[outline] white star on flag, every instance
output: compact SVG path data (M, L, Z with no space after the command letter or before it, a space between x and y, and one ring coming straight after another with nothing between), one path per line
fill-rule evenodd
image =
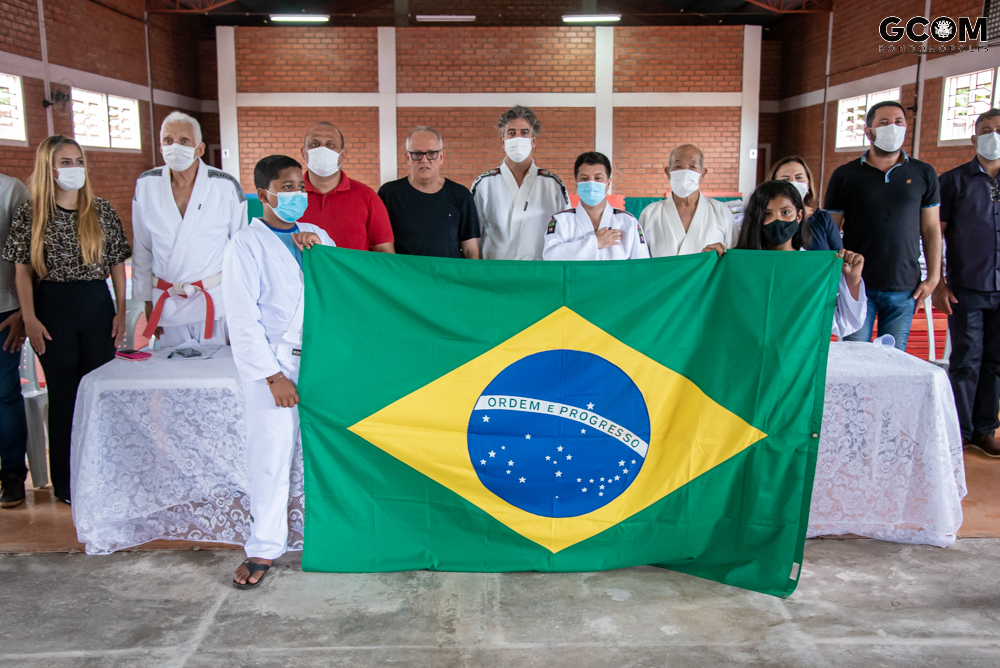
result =
M572 459L572 455L567 455L566 458L567 460L571 460Z
M628 469L623 469L623 474L627 475L628 473Z
M581 482L581 480L579 477L576 481L579 483Z
M604 477L601 477L600 480L601 481L603 482L605 479Z
M558 471L555 473L556 477L561 477L562 474L561 471Z
M495 452L493 451L491 451L488 453L491 458L495 456Z
M636 462L636 460L631 460L631 464L633 464L633 466Z
M526 440L530 440L532 435L528 434L525 436Z
M519 480L520 483L524 483L526 479L523 477L522 476Z
M482 460L481 461L481 465L485 465L486 464L486 460L484 459Z
M547 460L551 460L551 457L550 456L546 456L545 459Z
M582 490L581 491L585 493L586 491L587 493L587 488L582 488Z
M514 464L515 463L511 460L509 460L508 463L509 466L513 466Z
M558 452L562 452L563 448L563 446L558 446L557 449Z
M615 479L616 481L619 480L619 476L615 476Z
M587 404L587 406L588 410L592 410L594 406L593 402Z
M490 418L486 415L483 416L483 421L486 423L488 423Z
M592 479L590 479L589 482L592 483L595 481Z
M603 492L599 492L599 496L603 496Z
M508 470L507 469L506 474L510 474L511 472L512 471Z
M623 461L625 460L622 460L619 462L619 466L623 466L625 462Z
M602 490L606 488L605 487L604 485L600 485L600 489Z
M586 430L585 429L581 429L581 434L585 434L586 432Z

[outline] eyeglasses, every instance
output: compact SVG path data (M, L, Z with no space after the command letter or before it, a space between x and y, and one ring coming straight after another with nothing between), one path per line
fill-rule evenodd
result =
M413 162L420 162L425 156L429 162L436 160L441 152L440 150L433 150L431 151L426 151L422 152L418 151L408 151L408 155Z

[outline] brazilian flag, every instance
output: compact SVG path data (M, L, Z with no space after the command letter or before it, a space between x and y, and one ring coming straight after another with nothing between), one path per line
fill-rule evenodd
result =
M590 571L651 564L774 595L786 596L794 590L800 572L822 414L827 355L841 263L834 253L745 251L623 262L550 262L474 261L402 256L319 247L305 253L306 308L300 386L306 498L304 569L313 571L366 572L424 569L455 571Z

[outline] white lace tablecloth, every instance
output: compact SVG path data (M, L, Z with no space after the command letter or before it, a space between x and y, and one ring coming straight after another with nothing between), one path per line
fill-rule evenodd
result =
M850 533L888 541L946 546L954 543L963 519L961 501L967 493L960 430L952 391L946 371L901 351L880 349L870 343L831 343L828 364L823 420L812 500L808 536L835 535Z
M72 510L79 540L86 544L87 554L105 554L158 539L244 544L249 534L248 465L245 452L244 398L230 349L226 347L208 360L169 360L159 356L138 363L117 359L88 374L81 382L74 417L72 444ZM303 486L301 451L294 458L291 483L289 547L301 550L303 525Z
M90 554L104 554L161 538L243 544L248 536L249 507L243 395L228 347L211 360L170 360L155 358L141 362L115 360L87 375L81 384L75 413L72 448L73 514L79 539ZM881 350L864 343L834 343L830 349L823 423L809 525L809 536L851 533L889 541L951 545L962 522L961 500L966 493L961 441L950 383L941 369L901 352ZM293 464L289 546L301 550L303 525L302 459L299 451Z

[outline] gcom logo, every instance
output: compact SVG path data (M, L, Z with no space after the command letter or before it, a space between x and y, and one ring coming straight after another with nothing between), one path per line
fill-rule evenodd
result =
M921 43L932 37L938 42L948 42L958 36L960 42L974 41L987 42L987 17L977 17L974 26L969 17L960 17L957 22L951 18L946 16L937 17L932 21L923 16L912 17L905 23L905 27L899 25L903 20L895 15L883 19L880 24L879 31L882 39L889 42L897 42L902 39L904 35L911 41ZM922 31L917 33L917 26L922 27Z

